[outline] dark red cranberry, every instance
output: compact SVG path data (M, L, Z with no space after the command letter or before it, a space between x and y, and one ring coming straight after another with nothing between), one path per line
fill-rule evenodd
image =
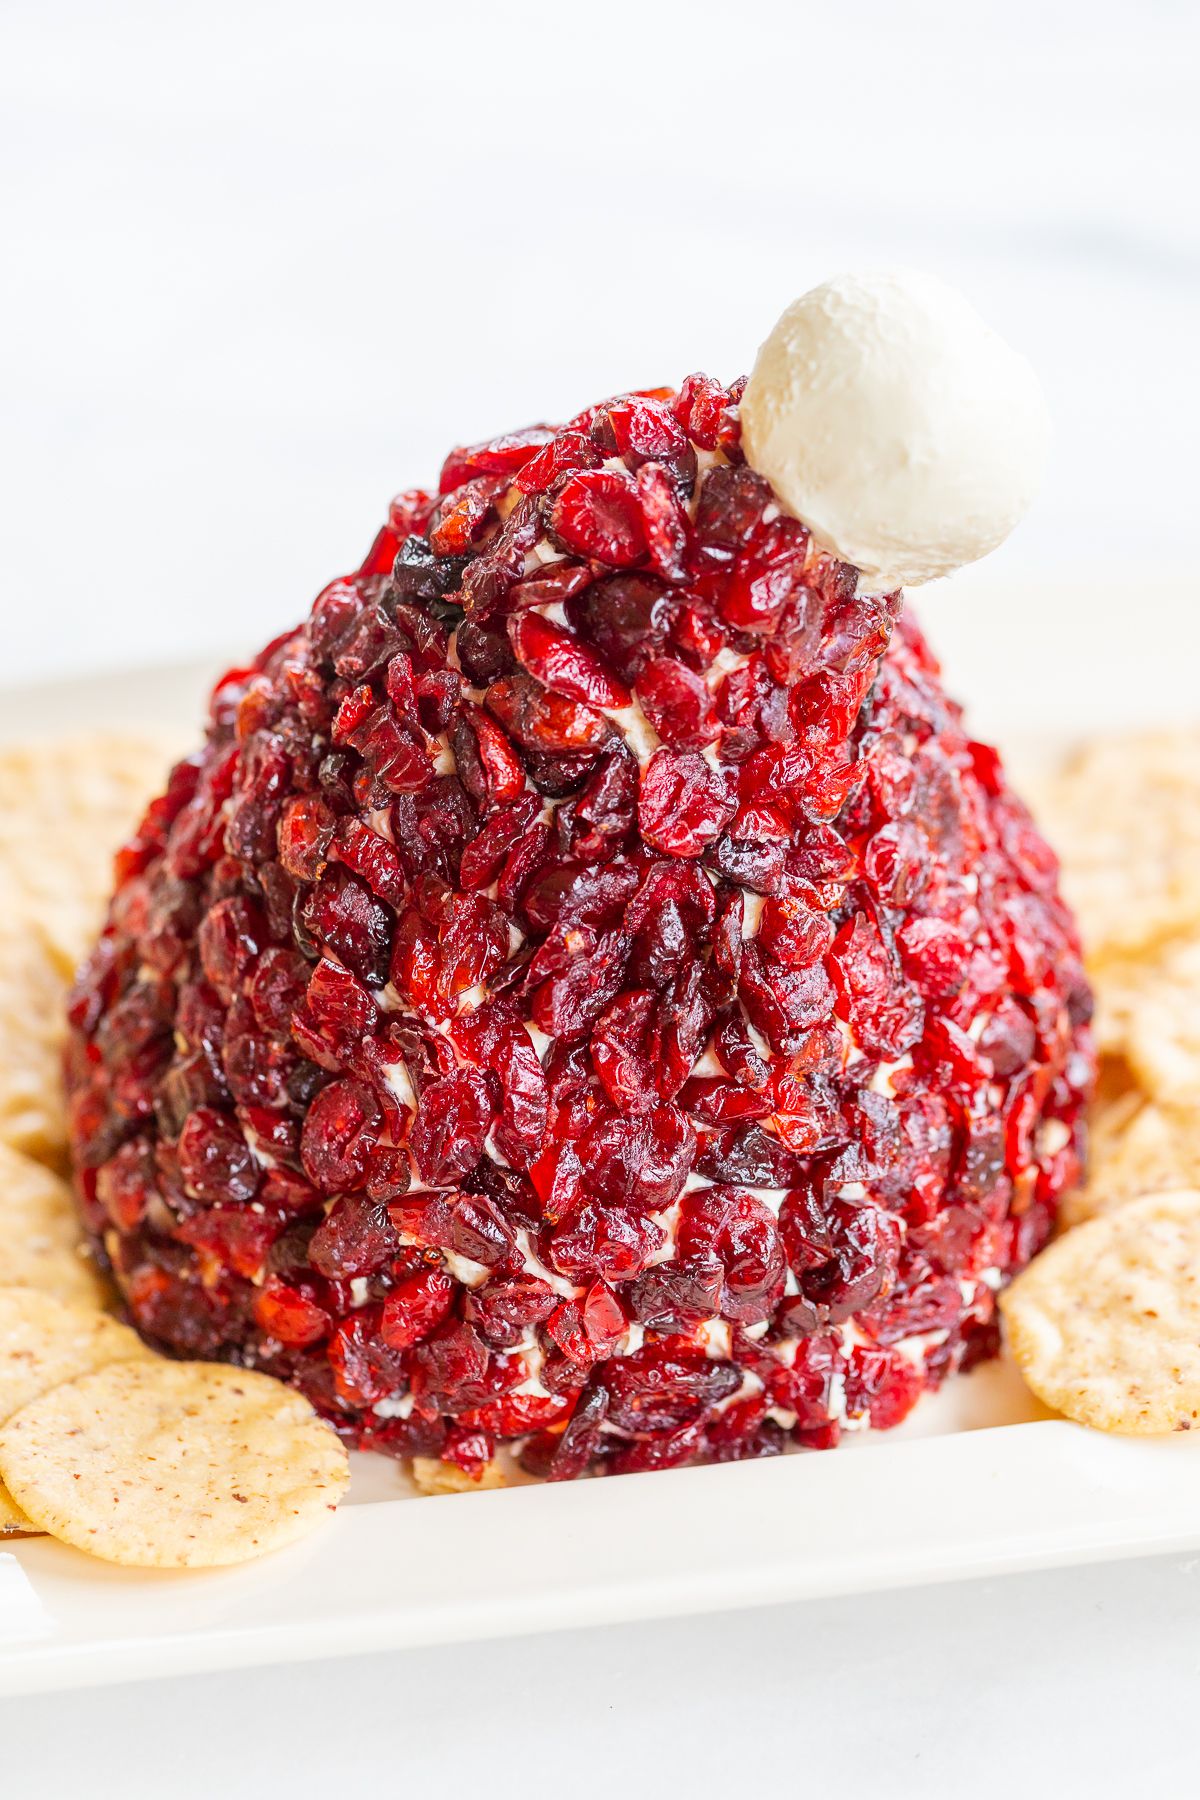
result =
M524 668L546 688L569 699L604 708L620 708L629 704L629 690L610 674L596 653L569 632L530 610L513 614L509 622L509 633L515 655Z
M232 1118L209 1107L202 1107L191 1113L183 1125L177 1148L180 1172L189 1193L196 1199L221 1202L240 1202L252 1198L259 1184L259 1170L251 1151Z
M851 1418L867 1415L874 1428L887 1429L901 1422L912 1408L920 1394L923 1384L920 1372L907 1360L883 1350L856 1347L850 1354L846 1371L846 1406Z
M369 888L344 868L330 867L304 898L299 915L307 932L320 947L369 985L380 985L386 977L392 921L387 909L371 893Z
M646 539L637 486L630 476L602 468L578 472L568 476L549 509L548 527L555 543L566 551L620 569L632 566L646 555Z
M384 1342L381 1330L381 1307L374 1305L357 1309L339 1323L329 1343L328 1356L334 1375L338 1395L351 1406L370 1409L380 1401L397 1393L405 1384L408 1371L404 1353Z
M268 1335L293 1348L308 1347L329 1335L332 1323L329 1313L301 1290L276 1281L269 1283L259 1294L254 1305L254 1316L261 1329Z
M711 767L701 755L663 748L656 751L642 775L638 817L642 837L657 850L681 857L696 856L720 835L736 808L727 773Z
M566 614L580 636L593 645L618 676L627 683L633 683L648 657L666 644L669 621L669 590L661 580L641 575L623 575L597 581L566 601Z
M272 1244L281 1231L280 1222L250 1208L214 1206L185 1220L177 1227L176 1237L196 1250L202 1272L219 1278L224 1271L253 1282L262 1276Z
M355 1195L344 1195L335 1204L315 1233L309 1245L310 1260L319 1272L332 1280L344 1280L373 1274L392 1258L398 1247L398 1240L386 1208Z
M461 1070L427 1086L421 1095L410 1139L412 1151L424 1181L433 1186L454 1182L469 1175L479 1160L495 1110L485 1078L473 1071Z
M678 659L660 656L649 659L637 678L637 696L644 712L660 738L676 749L697 750L718 737L720 726L709 689L703 680Z
M735 1391L740 1384L739 1371L730 1363L708 1358L704 1352L685 1343L666 1339L613 1362L604 1377L609 1396L608 1417L612 1422L632 1432L666 1432L689 1421Z
M740 1325L755 1324L769 1318L783 1293L786 1268L783 1249L774 1216L759 1198L743 1190L713 1187L688 1195L682 1210L677 1241L683 1258L711 1254L721 1263L724 1277L720 1306L714 1309Z
M305 1119L301 1141L301 1153L306 1174L323 1192L337 1193L363 1186L383 1123L383 1114L377 1097L364 1083L353 1078L331 1082L315 1097Z
M412 1347L430 1334L448 1314L454 1303L455 1284L449 1276L439 1269L428 1269L405 1278L389 1293L384 1305L381 1323L381 1335L390 1348L403 1350Z

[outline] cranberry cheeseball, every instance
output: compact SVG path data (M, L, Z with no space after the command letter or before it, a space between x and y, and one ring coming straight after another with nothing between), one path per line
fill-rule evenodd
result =
M204 747L177 767L118 861L110 918L71 996L67 1076L77 1180L85 1221L142 1335L170 1353L238 1361L294 1382L352 1443L394 1454L443 1455L474 1471L507 1439L530 1469L558 1478L832 1446L846 1429L897 1424L924 1390L995 1349L996 1290L1041 1246L1080 1167L1081 1115L1093 1075L1089 995L1053 859L989 748L972 741L900 596L862 596L854 569L821 553L741 455L737 387L694 375L680 388L604 401L557 430L535 427L448 456L436 494L404 493L359 571L326 587L306 620L216 686Z

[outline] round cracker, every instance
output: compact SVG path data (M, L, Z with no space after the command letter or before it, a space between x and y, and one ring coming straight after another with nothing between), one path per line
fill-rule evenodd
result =
M0 1481L0 1538L10 1535L23 1535L40 1534L38 1530L17 1505Z
M1094 1025L1098 1050L1103 1057L1124 1059L1127 1055L1131 1022L1148 983L1153 980L1162 958L1178 940L1167 939L1140 952L1135 956L1097 959L1088 955L1088 973L1095 999Z
M1135 1091L1101 1112L1093 1124L1087 1185L1067 1196L1062 1214L1065 1225L1074 1225L1147 1193L1200 1186L1200 1115L1159 1106Z
M46 1161L61 1162L65 1156L66 1130L61 1064L66 980L33 925L21 916L19 901L14 903L12 885L0 874L0 1145Z
M131 1329L95 1309L66 1303L33 1288L0 1288L0 1423L7 1419L44 1392L112 1362L150 1358L153 1354Z
M1200 1107L1200 936L1179 941L1148 976L1131 1004L1127 1033L1127 1057L1138 1080L1154 1099L1181 1107Z
M169 758L165 742L152 738L93 734L0 749L0 1142L53 1164L63 1161L66 1137L60 1065L66 986L98 930L111 889L113 852L133 830L149 798L163 787Z
M1035 785L1033 810L1062 861L1065 893L1078 914L1088 953L1097 960L1140 952L1160 938L1193 926L1200 914L1200 732L1176 731L1104 738L1089 745L1056 775Z
M454 1463L431 1457L416 1456L412 1460L412 1475L414 1483L422 1495L433 1496L453 1493L472 1492L505 1487L508 1483L501 1465L494 1459L482 1467L478 1476L473 1476Z
M58 1538L100 1558L132 1566L175 1568L216 1566L244 1561L296 1539L334 1510L349 1481L348 1457L336 1435L300 1394L265 1375L224 1365L153 1360L116 1363L45 1393L0 1427L0 1476L25 1514Z
M5 1286L36 1288L57 1295L60 1299L98 1308L105 1304L109 1293L93 1263L87 1258L73 1195L69 1185L44 1166L0 1143L0 1278Z
M148 797L165 786L172 744L162 735L94 731L8 744L0 748L0 816L7 820L21 814L49 822L88 819L105 814L131 825Z
M1078 1227L1046 1249L1000 1298L1009 1344L1025 1381L1039 1398L1074 1420L1107 1431L1150 1435L1190 1429L1200 1418L1200 1191L1189 1189L1146 1195Z

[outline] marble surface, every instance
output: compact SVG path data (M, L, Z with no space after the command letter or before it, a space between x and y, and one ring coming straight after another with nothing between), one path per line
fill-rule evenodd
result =
M325 579L358 559L392 490L431 477L448 442L575 407L618 387L743 369L786 298L839 267L907 261L954 279L1041 367L1059 434L1048 487L1027 525L973 584L935 594L926 612L983 724L1018 707L1035 725L1056 702L1055 656L1086 683L1089 632L1122 632L1131 642L1126 717L1193 716L1196 320L1200 289L1195 82L1200 13L1181 2L862 0L853 8L781 0L589 7L476 0L422 9L376 0L308 3L8 0L0 16L0 232L8 275L0 302L0 685L249 647L298 614ZM915 1795L1185 1792L1194 1782L1187 1723L1197 1676L1196 1563L1169 1559L691 1621L8 1703L0 1707L0 1761L11 1792L111 1796L324 1796L348 1779L362 1792L477 1785L498 1800L552 1786L577 1795L732 1787ZM1030 629L1053 657L1030 658Z
M55 1799L81 1791L120 1800L328 1799L332 1795L484 1794L495 1800L554 1794L581 1800L655 1796L877 1796L879 1800L1061 1800L1157 1793L1171 1800L1195 1793L1194 1706L1200 1562L1175 1558L623 1628L73 1693L0 1703L5 1792Z
M0 234L8 267L0 345L0 564L5 622L0 679L160 660L269 637L364 552L393 490L432 479L451 441L570 412L607 391L677 379L696 366L735 376L791 296L842 267L904 262L953 279L1039 365L1056 419L1057 447L1045 493L1027 524L989 566L995 578L1162 580L1192 566L1196 311L1200 296L1200 221L1193 195L1200 12L1167 0L857 4L606 1L602 8L460 0L452 9L345 0L335 8L270 1L6 0L0 27Z

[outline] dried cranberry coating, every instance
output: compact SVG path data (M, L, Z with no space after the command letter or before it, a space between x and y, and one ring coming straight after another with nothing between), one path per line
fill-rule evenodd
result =
M846 1427L897 1424L923 1390L995 1349L995 1291L1047 1238L1061 1193L1079 1176L1082 1110L1093 1078L1089 996L1054 863L991 750L972 741L900 596L862 597L853 570L822 555L741 457L735 388L694 375L676 392L622 395L571 420L451 452L436 492L400 495L361 569L324 589L307 620L216 685L204 748L179 765L118 859L110 917L71 997L67 1080L80 1205L141 1333L170 1352L235 1360L295 1382L351 1441L394 1454L441 1454L473 1468L515 1439L528 1467L556 1478L832 1445Z

